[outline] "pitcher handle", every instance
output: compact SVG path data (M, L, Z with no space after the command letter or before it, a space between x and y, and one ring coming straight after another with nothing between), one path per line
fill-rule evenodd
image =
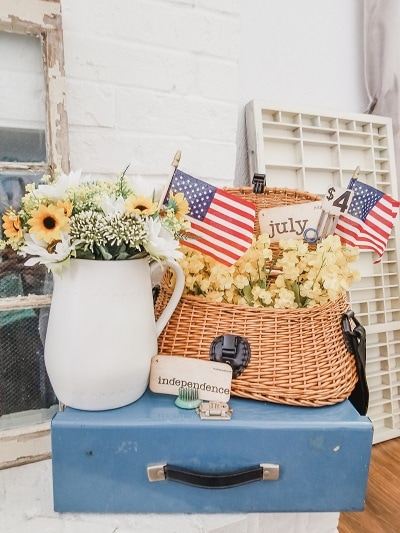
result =
M168 303L156 322L156 335L159 336L169 320L178 304L183 292L185 283L185 279L183 271L180 265L175 260L162 260L162 266L170 267L175 272L176 280L174 290ZM150 264L150 273L152 274L160 265L156 261L151 263Z

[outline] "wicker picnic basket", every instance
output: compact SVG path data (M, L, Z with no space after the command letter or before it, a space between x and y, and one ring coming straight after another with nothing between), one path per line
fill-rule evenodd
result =
M210 346L215 337L229 333L246 338L251 348L251 357L248 366L240 376L232 380L232 395L258 400L291 405L320 406L335 404L347 398L355 387L357 375L354 357L346 348L341 327L342 314L350 308L345 296L321 306L292 309L256 308L225 303L216 303L201 297L184 294L158 340L158 354L163 355L178 355L208 360ZM286 189L266 189L260 194L254 194L251 188L226 189L253 201L258 209L318 200L317 196L301 191ZM167 272L163 277L155 308L157 318L169 300L172 290L170 286L171 273ZM254 232L259 232L258 221Z

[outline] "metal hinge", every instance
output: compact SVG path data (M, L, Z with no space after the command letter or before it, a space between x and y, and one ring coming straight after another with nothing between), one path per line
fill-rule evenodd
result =
M203 402L197 407L196 411L199 415L201 419L218 420L227 420L231 419L233 409L229 407L227 403L223 402L209 401L211 402Z
M263 480L278 480L279 478L279 466L278 464L266 463L261 463L260 466L262 467L263 471Z

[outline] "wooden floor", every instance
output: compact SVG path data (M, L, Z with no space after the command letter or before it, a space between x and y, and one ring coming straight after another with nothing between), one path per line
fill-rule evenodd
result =
M373 445L365 508L363 512L341 513L338 528L339 533L400 533L400 437Z

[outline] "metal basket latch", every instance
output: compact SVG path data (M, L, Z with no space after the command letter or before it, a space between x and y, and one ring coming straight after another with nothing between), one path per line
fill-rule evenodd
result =
M223 362L229 364L232 368L232 374L234 378L238 377L245 369L248 365L251 354L249 342L245 338L232 334L225 334L215 338L210 345L210 359L217 362Z
M262 194L264 191L266 184L266 175L264 174L254 174L252 182L253 186L253 192L257 194Z

